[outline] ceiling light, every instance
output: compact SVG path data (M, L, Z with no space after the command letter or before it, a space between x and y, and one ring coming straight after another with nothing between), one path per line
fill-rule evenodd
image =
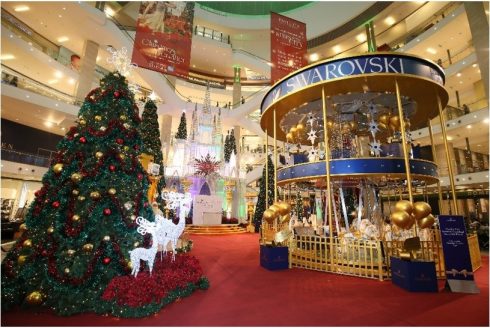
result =
M450 141L454 139L450 136L447 136L447 140Z
M19 5L21 6L16 6L14 9L15 12L24 12L30 10L30 8L28 6L24 5Z
M64 77L63 76L63 73L59 71L57 71L54 73L55 77L60 78Z
M417 42L420 42L420 39L416 39Z
M53 123L49 121L45 121L44 124L45 126L49 128L53 126Z
M318 60L319 59L319 55L317 53L312 53L314 54L310 54L309 58L311 62L312 61L313 62Z
M274 65L270 62L267 62L268 67L269 66L273 66Z
M62 17L61 13L60 15L58 15L59 18L63 18Z
M71 77L68 81L68 82L70 85L74 85L75 84L75 80L72 78Z
M69 38L65 36L61 36L63 37L58 38L58 42L61 43L65 42L69 40Z
M463 84L463 81L459 81L459 84Z
M291 58L288 62L288 66L292 67L294 63L292 59Z
M216 72L216 69L213 69L213 72Z
M104 10L105 14L110 17L114 16L115 13L113 9L109 7L105 7Z
M0 58L2 61L6 60L10 60L15 59L15 56L11 54L2 54Z
M471 129L472 127L472 125L467 125L467 129Z
M426 51L432 54L436 54L437 52L435 49L431 48L427 48Z
M338 53L341 52L341 47L338 45L337 45L332 48L334 52Z
M471 66L473 67L477 67L478 65L476 63Z
M486 118L482 121L487 124L489 123L489 119L487 118Z
M387 25L391 26L392 25L396 22L395 20L392 16L388 16L384 21Z
M155 99L156 101L157 96L153 90L149 96L150 99L154 101Z
M462 75L461 73L457 73L456 76L459 77Z
M194 63L192 66L194 69L196 67Z
M49 80L48 83L49 84L54 84L58 82L58 80L56 79L51 79L53 80Z
M365 42L366 40L367 39L365 34L364 33L360 33L362 34L359 34L356 36L356 40L360 42Z

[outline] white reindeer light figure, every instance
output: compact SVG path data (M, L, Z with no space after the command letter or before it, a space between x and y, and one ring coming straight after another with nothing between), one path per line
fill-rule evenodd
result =
M140 234L144 235L148 233L152 235L152 246L148 249L140 247L129 251L130 257L131 262L133 267L131 274L136 277L140 269L140 260L146 261L149 267L150 275L151 275L154 263L154 261L158 248L158 244L155 239L156 227L154 223L148 221L142 217L138 217L136 220L137 224L140 225L137 230Z

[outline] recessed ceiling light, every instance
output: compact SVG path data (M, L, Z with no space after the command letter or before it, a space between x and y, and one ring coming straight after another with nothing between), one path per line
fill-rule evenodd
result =
M472 125L467 125L467 128L470 129L472 128Z
M471 66L473 67L477 67L478 65L476 63Z
M66 10L66 7L61 8L64 10Z
M416 39L417 42L420 42L420 39Z
M450 141L454 139L450 136L447 136L447 140Z
M309 57L310 61L317 61L319 59L319 55L317 53L313 53L312 55L311 53Z
M338 53L341 52L341 47L338 45L337 45L332 48L334 52Z
M434 49L429 47L429 48L426 49L426 51L432 54L436 54L437 52L438 51Z
M69 38L65 36L60 37L58 38L58 42L61 43L65 42L69 40Z
M150 99L154 101L155 99L156 101L157 96L153 90L149 96Z
M60 78L64 77L63 76L63 73L59 71L57 71L54 73L55 77Z
M360 33L362 34L358 34L356 37L356 40L360 42L362 42L366 41L367 37L366 37L365 33Z
M62 18L62 15L60 14L57 16L60 18Z
M65 127L61 127L61 130L65 131L66 130Z
M44 124L45 126L49 128L53 126L53 123L49 121L45 121Z
M58 80L56 79L51 79L53 80L49 80L48 83L49 84L54 84L58 82Z
M387 25L391 26L392 25L396 22L395 20L392 16L388 16L384 21Z
M489 119L487 118L486 118L482 121L487 124L489 123Z
M11 54L2 54L0 58L2 61L6 60L10 60L15 59L15 56Z
M216 69L213 69L213 72L216 72Z
M194 63L192 66L194 69L196 67Z
M56 102L55 107L58 107L60 105L57 103Z
M462 74L461 73L457 73L456 75L457 77L461 77Z
M20 6L16 6L14 9L15 12L24 12L29 10L31 9L27 6L25 5L19 5Z
M68 81L68 82L70 85L74 85L75 84L75 80L72 78L71 77Z
M459 81L459 84L463 84L463 81Z

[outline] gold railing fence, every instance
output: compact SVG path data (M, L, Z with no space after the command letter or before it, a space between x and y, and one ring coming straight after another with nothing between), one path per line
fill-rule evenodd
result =
M468 237L468 241L471 259L471 260L473 271L475 271L481 267L481 255L478 240L477 234L473 234Z

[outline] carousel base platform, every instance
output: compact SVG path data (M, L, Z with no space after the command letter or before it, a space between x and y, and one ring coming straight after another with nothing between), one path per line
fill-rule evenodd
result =
M217 235L238 234L246 233L246 229L235 224L221 224L219 225L187 225L184 231L190 234L209 235Z

